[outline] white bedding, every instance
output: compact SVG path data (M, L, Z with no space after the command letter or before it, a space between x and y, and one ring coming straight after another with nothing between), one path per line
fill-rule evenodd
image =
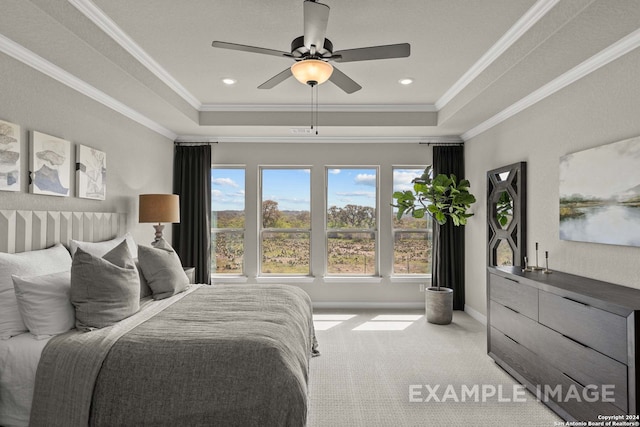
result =
M30 333L24 333L6 340L0 340L0 426L28 426L36 372L41 353L50 338L37 340L35 336Z

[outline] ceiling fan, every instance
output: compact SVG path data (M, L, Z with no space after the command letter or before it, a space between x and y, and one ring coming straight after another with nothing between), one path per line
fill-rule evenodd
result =
M296 61L291 67L284 70L260 85L258 89L271 89L293 75L301 82L313 86L317 85L329 80L348 94L358 91L362 88L359 84L333 66L328 62L349 62L408 57L410 53L410 44L406 43L350 49L334 52L332 42L325 37L330 7L314 0L305 0L303 4L304 18L304 35L296 38L291 43L291 52L287 52L264 48L219 41L212 41L213 47L291 58Z

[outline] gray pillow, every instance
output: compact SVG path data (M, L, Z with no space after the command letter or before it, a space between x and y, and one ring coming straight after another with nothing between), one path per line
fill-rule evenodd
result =
M163 248L154 248L143 246L138 246L138 253L139 265L147 282L153 293L153 298L157 300L166 298L183 291L187 289L189 281L178 256L167 243Z
M141 299L146 297L152 295L152 291L148 284L140 267L139 263L139 259L135 258L137 259L134 260L138 271L140 282L140 297ZM136 251L137 253L137 249L136 247Z
M88 330L110 326L121 320L134 314L140 309L140 282L136 266L125 241L123 241L101 258L96 257L86 252L82 248L78 248L74 256L71 271L71 301L75 308L76 326L79 330Z

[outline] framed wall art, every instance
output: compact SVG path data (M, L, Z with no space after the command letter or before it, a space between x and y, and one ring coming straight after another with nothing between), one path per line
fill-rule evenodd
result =
M66 197L70 197L71 153L71 143L66 140L35 131L33 131L30 143L30 153L29 157L30 173L30 193L37 194L59 196Z
M21 159L21 149L20 126L15 124L0 120L0 191L20 191Z
M78 145L76 156L76 189L77 197L98 200L105 200L106 194L106 154L102 151L83 145Z
M640 247L640 166L640 136L630 139L578 152L561 157L560 162L559 190L560 195L559 228L561 239L568 240Z

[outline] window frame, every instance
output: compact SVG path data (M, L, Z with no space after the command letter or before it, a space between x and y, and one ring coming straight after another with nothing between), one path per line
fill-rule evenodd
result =
M212 278L231 278L246 277L246 240L247 226L246 205L247 198L246 194L247 174L247 165L243 165L211 164L211 174L214 169L241 169L244 173L244 186L243 190L244 196L243 210L244 214L244 228L223 228L210 226L211 251L215 259L216 254L213 236L214 233L241 233L243 251L241 271L240 273L219 273L213 271L213 266L210 266L212 270L210 274ZM211 201L210 211L213 212L213 196L212 194Z
M338 279L356 279L360 278L368 281L380 278L380 174L380 165L324 165L324 232L324 277L330 281ZM362 170L369 169L375 170L376 175L375 198L375 228L328 228L328 221L329 199L329 171L336 169L344 170L349 169L358 169ZM373 274L338 274L329 272L329 233L333 232L342 233L373 233L375 257L374 262L374 270Z
M305 278L313 277L313 214L312 210L313 188L311 177L313 172L313 167L309 165L258 165L258 178L259 182L257 199L258 207L257 211L258 222L257 227L258 231L257 252L257 278L271 278L275 277L292 278L296 277ZM277 228L273 227L265 228L263 219L263 211L262 206L264 202L263 197L263 170L309 170L309 228ZM307 274L293 273L265 273L263 270L263 235L266 233L279 233L294 234L299 233L308 234L309 244L309 269Z

